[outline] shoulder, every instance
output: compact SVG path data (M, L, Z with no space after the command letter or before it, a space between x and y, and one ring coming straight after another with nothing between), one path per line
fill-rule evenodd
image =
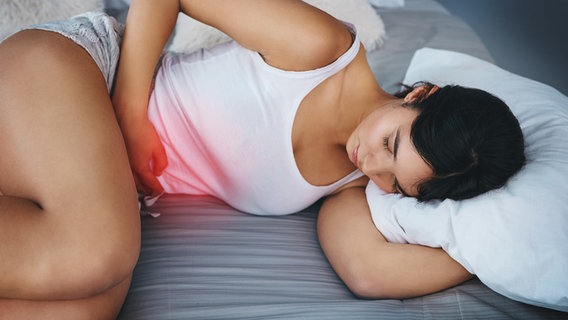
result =
M290 45L294 47L293 54L286 56L267 50L261 53L266 62L273 66L284 70L295 71L304 71L316 69L324 67L334 62L350 49L354 45L359 45L354 43L356 38L355 31L351 29L340 21L334 20L330 21L322 21L315 30L303 33Z

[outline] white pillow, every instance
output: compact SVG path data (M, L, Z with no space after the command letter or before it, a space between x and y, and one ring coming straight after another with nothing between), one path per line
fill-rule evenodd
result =
M407 72L404 82L408 84L423 80L431 81L440 85L455 84L482 89L492 93L504 100L510 107L519 120L525 136L527 165L502 188L468 200L460 201L447 200L421 204L414 199L385 193L372 183L367 186L367 196L375 225L390 242L414 243L443 248L451 256L490 288L510 298L527 303L568 312L568 98L549 86L518 76L479 59L459 53L430 49L422 49L417 51Z
M386 7L390 8L399 7L403 7L405 3L404 2L406 1L402 0L369 0L369 1L372 6L379 7Z
M0 40L21 28L29 25L52 21L67 19L75 15L89 11L93 11L102 10L104 6L104 0L46 0L42 1L34 0L2 0L0 7Z
M349 22L355 25L361 40L367 51L371 51L376 49L382 45L385 35L385 28L381 19L367 0L303 0L306 2L332 15L338 19ZM199 22L185 15L179 14L176 25L174 35L168 48L169 51L180 52L192 52L204 48L209 48L217 44L228 41L229 37L220 31L214 28Z

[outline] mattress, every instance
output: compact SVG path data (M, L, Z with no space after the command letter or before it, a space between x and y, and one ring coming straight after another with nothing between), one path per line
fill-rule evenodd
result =
M316 232L316 222L319 203L294 215L275 217L253 216L233 209L217 199L201 196L165 195L152 210L161 214L158 218L142 217L142 247L139 261L135 269L131 288L118 319L399 319L564 319L566 314L513 301L490 290L476 278L458 286L430 295L404 300L366 300L355 297L347 288L329 265L319 245ZM492 58L480 40L465 23L432 0L407 0L404 8L376 9L385 23L388 37L382 48L368 53L368 59L379 83L389 92L397 92L415 50L424 47L429 47L463 52L491 62Z

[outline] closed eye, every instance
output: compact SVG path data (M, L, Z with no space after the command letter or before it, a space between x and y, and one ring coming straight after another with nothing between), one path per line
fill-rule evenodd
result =
M396 161L397 156L398 152L400 137L400 128L398 128L395 134L394 145L393 149L394 151L394 160Z
M384 149L390 152L389 145L389 137L387 136L388 137L384 137L383 140L383 145Z

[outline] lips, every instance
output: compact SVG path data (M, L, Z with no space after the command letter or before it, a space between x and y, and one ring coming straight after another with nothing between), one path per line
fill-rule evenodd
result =
M358 161L358 156L359 146L357 146L353 151L353 155L352 153L353 158L353 162L356 167L359 168Z

